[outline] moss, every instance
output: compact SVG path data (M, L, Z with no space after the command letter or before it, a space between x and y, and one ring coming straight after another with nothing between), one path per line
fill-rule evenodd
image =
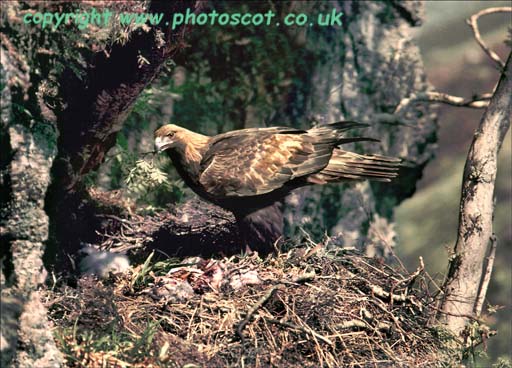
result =
M36 122L32 127L31 132L36 143L39 147L43 147L45 152L49 158L53 156L57 153L57 132L55 127L52 123L48 122Z

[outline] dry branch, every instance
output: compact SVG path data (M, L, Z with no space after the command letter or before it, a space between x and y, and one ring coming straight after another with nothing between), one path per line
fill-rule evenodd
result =
M391 119L391 123L400 123L398 116L403 110L411 104L417 102L427 102L442 103L454 106L480 109L485 108L489 105L489 101L493 94L488 93L478 96L474 96L469 99L440 92L434 91L413 94L406 98L402 99L394 111L395 119L391 118L384 113L381 118L385 124ZM500 70L504 70L505 64L496 53L489 48L483 41L478 26L478 20L480 16L502 12L512 12L512 7L497 7L485 9L471 16L467 21L473 31L475 39L483 50L498 66ZM410 125L401 123L401 125Z
M498 153L510 125L512 105L512 53L510 53L505 67L495 92L483 116L470 148L464 170L460 209L460 214L457 240L444 287L445 295L443 296L442 309L446 314L444 318L446 325L456 333L462 332L466 323L465 315L473 315L478 313L477 298L485 296L487 284L481 282L482 278L484 258L493 234L492 224L494 205L494 193Z
M250 321L258 309L262 307L270 298L272 298L275 293L278 289L278 286L274 286L257 301L255 305L253 305L249 311L246 316L238 325L236 329L236 333L240 338L242 342L242 345L244 345L245 341L243 334L243 330Z
M266 321L273 324L277 324L281 326L286 327L293 329L298 330L306 334L307 334L311 335L320 340L330 345L333 345L333 342L326 337L321 335L310 328L297 325L288 322L276 320L277 319L266 319Z
M426 102L443 103L454 106L473 108L479 109L487 107L492 94L488 93L480 96L475 96L470 99L465 99L462 97L455 96L440 92L431 91L428 92L413 94L410 97L402 99L398 106L397 106L393 114L398 114L412 103L419 102Z
M497 54L488 47L484 43L479 30L478 25L478 20L481 16L491 14L503 12L512 12L512 7L496 7L484 9L477 13L471 16L467 21L468 25L471 27L474 34L475 39L482 49L497 65L500 70L502 70L505 68L505 64Z

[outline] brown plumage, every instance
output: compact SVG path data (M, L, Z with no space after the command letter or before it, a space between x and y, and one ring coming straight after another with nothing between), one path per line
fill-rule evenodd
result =
M255 128L233 131L211 137L205 136L171 124L159 128L155 133L155 144L158 150L167 152L184 181L201 197L233 212L239 225L241 234L247 246L254 250L265 252L271 251L276 240L282 235L283 225L281 210L281 200L292 190L302 186L368 179L382 181L389 181L397 175L400 159L376 155L362 155L342 150L338 147L345 143L360 141L377 141L370 138L346 138L342 136L346 130L367 125L345 121L320 126L307 130L301 130L285 127Z

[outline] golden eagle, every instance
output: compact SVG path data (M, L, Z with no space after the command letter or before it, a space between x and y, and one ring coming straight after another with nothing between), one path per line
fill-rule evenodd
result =
M274 244L283 234L282 199L294 189L309 185L370 179L387 182L396 177L400 159L376 155L362 155L340 149L339 145L359 141L379 141L374 139L361 137L356 138L344 137L344 133L351 128L364 127L368 125L349 121L342 121L302 130L286 127L252 128L233 131L211 137L199 134L173 124L165 125L155 131L155 146L158 151L166 151L186 184L199 196L233 213L246 246L261 253L271 252Z

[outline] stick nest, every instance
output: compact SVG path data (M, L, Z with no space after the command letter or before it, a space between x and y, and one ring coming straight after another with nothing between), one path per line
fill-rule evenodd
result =
M237 256L215 260L197 258L156 260L149 257L146 262L123 274L111 275L103 281L90 276L79 278L76 287L61 286L47 292L47 304L69 366L168 367L424 367L449 366L451 352L446 348L449 337L438 328L430 325L435 319L422 269L412 274L405 274L374 259L346 250L328 250L317 248L297 248L262 260L257 255Z

